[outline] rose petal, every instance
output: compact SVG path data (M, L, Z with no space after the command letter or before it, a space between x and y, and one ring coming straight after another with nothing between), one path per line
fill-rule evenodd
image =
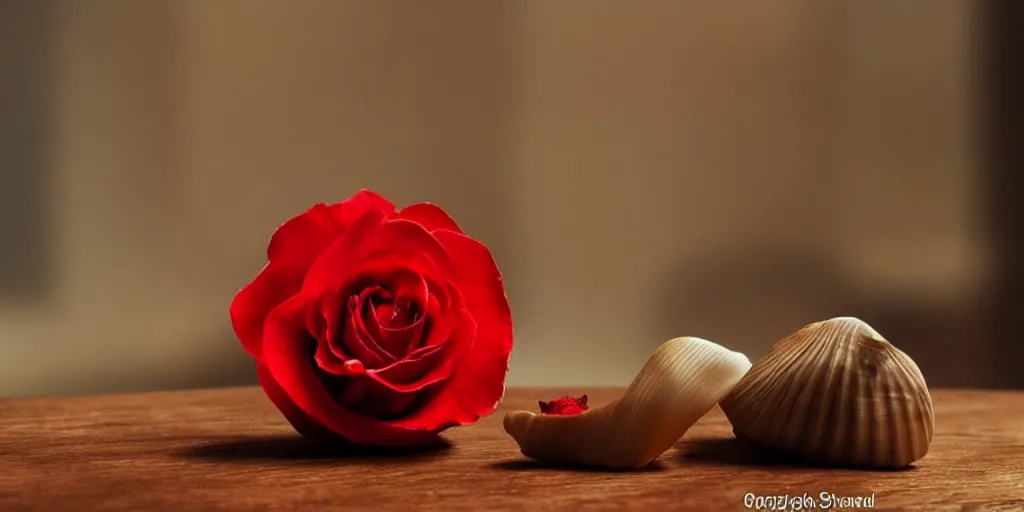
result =
M433 265L436 274L442 278L452 275L454 271L450 258L442 245L420 225L408 220L396 219L382 221L379 212L371 212L356 221L346 233L324 250L313 264L303 283L303 291L318 292L331 288L338 289L353 280L361 263L371 255L375 256L374 261L378 261L390 254L397 254L418 253L420 259L427 258Z
M399 248L423 254L433 262L437 270L445 277L452 275L454 268L451 260L443 245L429 232L423 226L412 221L401 219L390 219L383 223L363 247L363 255L389 249L393 250Z
M372 307L373 297L382 293L389 298L391 293L378 286L369 288L364 288L354 300L350 299L347 314L350 322L355 328L361 342L370 350L379 356L385 365L395 361L399 358L380 343L380 337L367 326L364 311ZM346 337L340 341L346 343L350 340Z
M397 270L405 270L426 278L440 276L437 265L424 253L406 248L389 247L368 252L362 256L352 273L357 280L366 275L383 279L391 273Z
M390 389L365 376L360 376L352 379L347 382L341 396L341 403L350 411L359 415L384 421L389 418L398 417L408 409L417 397L416 393L402 393Z
M424 307L417 320L411 327L411 331L406 335L405 330L400 334L406 338L406 345L403 351L403 358L411 358L424 348L429 348L426 344L427 334L432 334L436 337L432 341L431 345L440 345L451 332L451 325L441 317L442 310L435 295L428 294ZM388 336L387 332L382 330L382 336ZM441 319L441 323L430 319Z
M315 297L304 293L295 296L271 311L266 323L264 337L264 351L268 372L294 405L318 424L338 435L358 444L394 446L413 446L436 442L436 433L419 429L407 429L354 414L335 402L315 373L309 360L310 356L306 343L308 335L304 327L306 310L314 301Z
M343 328L339 336L328 339L329 346L337 353L347 355L361 360L370 368L379 368L396 361L395 357L383 350L366 330L359 312L361 297L350 296L343 314L342 324Z
M404 357L409 357L412 352L421 346L429 329L428 324L429 323L428 316L433 311L436 315L438 311L437 300L433 296L428 295L417 320L408 332L403 331L400 335L406 340L406 344L404 348Z
M370 211L353 222L350 227L323 250L312 264L305 276L302 286L304 292L320 293L326 290L335 289L340 289L350 275L351 269L358 260L358 251L367 238L373 234L384 222L385 215L378 211Z
M413 270L397 266L390 271L379 274L363 274L360 278L371 279L391 295L391 300L387 303L380 304L391 306L392 310L384 309L377 315L384 315L377 320L388 320L380 324L395 328L408 327L412 322L406 317L396 317L392 314L384 314L383 312L395 313L395 307L402 310L399 312L413 313L424 307L428 293L428 287L427 280L417 272ZM413 308L401 309L405 305L413 306ZM396 320L400 320L398 324L391 323Z
M389 216L395 212L395 207L391 202L373 191L366 189L362 189L349 198L343 201L330 206L330 212L334 218L336 223L344 227L349 226L366 213L370 211L377 211Z
M368 392L371 380L364 375L363 376L346 379L337 386L341 389L341 393L337 397L338 402L352 410L350 406L353 404L359 404L364 400Z
M433 280L428 281L428 288L431 297L436 300L440 312L445 312L457 307L456 303L461 304L462 297L460 293L452 293L453 287L450 283Z
M448 376L438 373L428 376L431 369L437 367L444 356L443 346L438 345L424 350L409 358L395 363L384 368L367 372L367 377L392 390L404 392L415 392Z
M328 373L337 376L361 375L366 373L365 365L358 359L348 357L341 355L331 349L326 339L317 342L317 346L314 355L314 360L319 368Z
M462 317L454 313L459 310L466 310L461 294L450 285L435 285L432 290L431 299L428 303L428 317L431 321L431 327L426 333L419 347L427 347L443 343L449 338L458 320Z
M348 318L346 313L347 301L342 298L341 294L325 293L319 297L322 315L325 324L324 337L317 339L321 345L327 347L338 360L344 361L354 356L344 351L343 344L339 341L344 337Z
M422 336L424 325L424 316L419 314L414 322L405 325L398 329L387 328L380 325L381 309L374 308L371 301L364 314L364 325L370 337L377 340L377 344L390 354L396 355L396 360L405 357L411 344L417 342ZM393 306L382 305L394 313L397 309Z
M429 299L427 283L421 276L404 270L399 270L387 278L378 280L386 287L393 290L393 301L375 306L372 300L365 302L362 306L363 323L369 336L386 352L400 358L408 354L410 344L418 343L423 331L426 305ZM410 321L410 315L414 315Z
M304 266L308 267L328 244L367 212L376 211L386 216L395 212L394 205L384 198L369 190L363 189L343 201L330 205L320 203L313 206L306 211L288 220L276 229L268 245L267 254L269 262L282 257L294 261L302 261Z
M345 365L347 361L355 360L341 350L333 350L329 341L338 337L340 320L336 318L339 314L336 310L337 297L332 295L327 297L319 296L311 300L306 315L306 324L308 333L317 343L314 360L321 369L330 373L338 375L345 375L349 373L349 369Z
M291 265L287 260L277 260L267 264L252 282L240 290L233 300L229 310L233 329L246 352L258 361L262 361L262 338L264 325L267 314L276 306L298 292L301 288L303 267Z
M489 251L483 244L466 236L448 231L435 231L434 235L448 250L458 271L455 278L467 306L477 323L477 334L471 350L450 379L441 384L435 395L414 414L393 423L399 426L426 428L442 428L448 424L468 424L494 411L504 394L504 385L513 343L513 327L510 308L505 294L502 277Z
M322 340L326 339L327 331L327 322L323 312L323 306L322 297L317 297L307 312L306 319L307 330L313 339Z
M315 438L332 437L331 431L323 427L296 405L274 379L265 365L257 362L257 376L262 388L269 399L298 433L306 437Z
M404 219L413 221L421 225L428 231L432 231L442 229L456 232L461 234L463 232L454 220L441 208L434 204L425 202L410 205L397 212L392 218Z
M267 257L269 262L281 258L285 258L295 261L304 261L307 267L316 257L331 241L334 235L344 228L337 225L329 207L323 203L318 203L298 215L287 220L277 228L271 236L267 249Z

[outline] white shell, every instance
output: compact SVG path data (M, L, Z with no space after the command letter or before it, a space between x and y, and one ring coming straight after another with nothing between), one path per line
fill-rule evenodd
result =
M772 449L797 456L810 462L880 468L897 468L909 465L925 456L933 436L934 422L932 401L923 376L912 359L887 341L867 323L853 317L841 317L809 325L777 343L768 355L758 361L720 405L729 419L737 436Z
M701 417L732 390L751 366L749 359L744 355L703 339L687 337L664 342L649 359L621 398L605 406L570 416L540 415L527 411L517 411L506 414L503 427L516 441L524 455L543 462L600 467L608 469L632 469L647 465L668 449Z

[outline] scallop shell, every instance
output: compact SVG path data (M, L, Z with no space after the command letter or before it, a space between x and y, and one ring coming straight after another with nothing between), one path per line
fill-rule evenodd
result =
M906 466L925 456L933 436L934 420L932 401L923 376L913 360L886 340L868 324L856 318L840 317L809 325L777 343L767 355L756 363L720 405L730 421L737 436L774 450L795 455L809 462L879 468L897 468Z

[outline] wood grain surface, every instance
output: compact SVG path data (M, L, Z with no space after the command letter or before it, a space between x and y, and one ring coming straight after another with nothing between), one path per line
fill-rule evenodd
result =
M0 511L43 510L49 511L118 510L146 511L233 510L744 510L744 495L809 495L817 500L821 491L843 496L875 496L874 510L978 511L983 510L1024 511L1024 392L935 391L936 435L929 454L913 468L900 471L871 471L796 466L739 445L721 411L714 409L651 467L626 474L545 467L525 459L501 427L502 413L515 409L536 410L536 400L586 391L595 406L616 398L622 390L510 389L500 411L475 425L447 431L448 446L407 453L330 448L300 440L256 387L85 397L0 400Z

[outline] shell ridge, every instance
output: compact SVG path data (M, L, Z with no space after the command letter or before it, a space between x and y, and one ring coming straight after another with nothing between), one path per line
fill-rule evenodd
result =
M815 364L797 365L797 372L792 379L796 386L796 393L792 396L786 416L791 417L794 411L807 411L810 407L812 397L816 390L815 385L818 381L814 378L823 372L817 372L819 367ZM810 429L811 418L806 415L796 415L794 425L780 433L780 441L782 446L789 450L806 438L807 434ZM814 338L805 341L813 347L805 356L809 361L820 361L834 353L834 344L822 342L814 343Z
M799 332L778 343L784 349L777 353L777 358L764 365L762 374L758 375L760 383L753 381L745 385L754 386L761 390L758 402L760 408L753 421L755 425L780 425L780 429L772 429L762 433L757 440L764 441L777 439L778 434L791 408L790 399L792 388L797 385L795 379L787 378L802 357L812 349L813 345L800 342L804 340Z

